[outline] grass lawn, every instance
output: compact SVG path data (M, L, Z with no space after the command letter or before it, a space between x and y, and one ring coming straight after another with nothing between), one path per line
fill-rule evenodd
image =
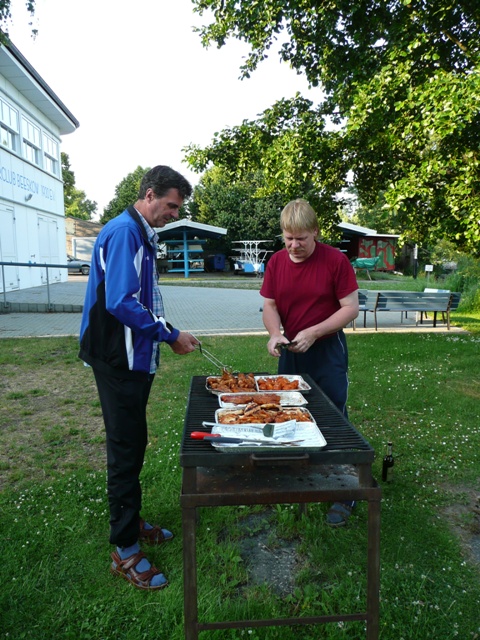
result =
M191 376L215 373L198 352L181 358L162 347L162 365L154 383L149 406L150 437L143 474L143 516L176 532L173 542L147 552L151 560L168 576L170 587L154 594L138 591L109 573L108 510L106 495L103 423L92 372L78 360L76 338L0 339L0 539L1 543L0 638L46 640L141 640L153 638L183 640L183 602L179 446ZM478 317L465 316L460 320L473 328L472 334L350 334L350 419L377 451L373 474L379 479L386 441L393 441L395 458L394 482L383 485L381 548L381 640L480 639L478 604L480 600L480 390ZM346 529L332 530L324 524L327 505L312 505L301 517L292 506L201 509L198 535L199 607L202 620L224 620L244 617L303 616L364 610L367 505L359 504ZM362 622L308 627L202 632L204 639L357 639L365 637ZM239 337L205 337L205 347L240 371L275 371L275 363L265 349L265 336ZM272 571L260 577L252 558L271 565ZM282 580L271 579L279 565L287 568ZM259 543L265 554L258 556Z

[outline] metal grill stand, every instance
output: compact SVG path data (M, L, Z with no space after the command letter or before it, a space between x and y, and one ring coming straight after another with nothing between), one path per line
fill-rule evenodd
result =
M192 377L181 447L180 462L183 469L181 502L183 537L185 640L198 640L199 631L233 628L300 625L362 620L366 621L366 640L378 640L379 627L380 517L381 490L373 478L371 468L375 453L368 443L343 416L308 376L303 375L312 388L308 396L308 406L327 442L327 446L319 450L295 448L295 451L254 453L237 450L228 453L215 451L209 443L190 439L191 432L197 430L203 421L210 421L218 407L217 398L206 391L206 377ZM198 622L196 547L197 507L244 505L301 504L352 500L368 502L368 532L366 612L337 615L219 622ZM355 465L357 477L343 472L344 465Z

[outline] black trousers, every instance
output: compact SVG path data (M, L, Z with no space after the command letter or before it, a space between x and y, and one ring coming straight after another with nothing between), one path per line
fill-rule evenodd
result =
M122 547L132 546L138 539L142 495L139 477L143 464L147 441L146 409L154 375L142 380L119 379L94 369L94 373L101 404L106 433L107 469L107 483L110 514L110 543Z
M348 352L344 331L340 331L316 342L304 353L294 353L286 349L282 350L278 367L278 373L286 375L306 373L310 375L335 406L348 418L347 406L348 390Z
M303 373L309 374L342 414L348 419L347 403L348 393L348 353L345 334L342 330L324 339L318 341L305 353L298 354L290 352L286 349L282 350L278 368L278 374L294 374L299 375ZM355 501L342 501L345 505L355 506Z

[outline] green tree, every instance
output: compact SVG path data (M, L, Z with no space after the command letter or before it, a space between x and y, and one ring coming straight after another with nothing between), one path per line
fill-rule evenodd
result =
M9 44L8 31L8 26L12 18L11 9L11 0L0 0L0 44ZM35 12L35 0L26 0L25 5L32 18ZM37 33L37 29L32 29L32 34L34 37Z
M140 185L143 177L150 168L143 168L139 165L135 170L126 176L115 188L115 196L104 209L103 215L100 217L100 222L105 223L122 213L130 205L137 201Z
M248 77L280 38L279 56L298 72L304 74L313 86L322 85L326 99L317 111L318 118L329 118L339 127L337 139L324 136L320 140L341 154L346 171L340 173L335 159L332 179L340 193L346 184L347 172L351 171L361 204L368 207L378 206L380 201L388 214L395 216L399 231L418 243L441 237L451 238L458 246L478 253L480 249L480 178L479 163L480 131L480 3L467 0L337 0L322 4L311 0L231 0L193 0L197 13L214 17L199 30L204 45L224 46L230 36L251 44L251 51L242 68L242 77ZM237 136L233 142L243 148L237 155L239 171L252 162L258 166L259 150L248 137ZM297 148L310 158L313 169L326 157L312 145L302 145L304 133L294 126L290 135L298 133ZM296 158L284 146L285 155L277 154L274 160L280 173ZM213 151L221 149L225 142L220 133L205 151L204 159L215 162ZM263 141L260 156L271 157L271 143ZM310 176L312 180L324 185L324 180Z
M388 234L397 234L398 222L396 217L385 205L385 200L382 193L380 193L375 203L370 206L364 205L357 206L355 210L348 220L354 224L369 228L374 229L379 233Z
M86 198L85 191L74 189L72 193L73 198L71 204L67 207L65 207L65 211L66 215L86 220L91 220L96 212L97 210L97 203Z
M62 179L63 180L64 200L66 202L72 197L72 193L75 187L75 175L71 168L69 156L65 152L61 152Z
M233 181L227 173L218 167L214 167L206 171L194 189L193 196L187 207L190 217L197 222L227 228L227 235L222 241L223 249L230 254L234 248L232 243L239 240L265 240L276 242L276 238L280 234L279 219L280 212L285 203L285 199L280 193L271 193L260 195L259 177L252 176L248 179Z
M75 174L71 169L69 155L63 152L61 153L62 175L64 190L64 201L65 215L86 220L90 220L96 212L97 208L97 203L86 198L85 192L75 188Z
M281 100L262 113L257 121L244 121L241 125L230 128L216 134L211 145L203 149L191 144L186 150L186 160L196 171L203 171L210 165L221 168L229 184L248 185L251 195L257 198L276 197L281 207L294 198L301 197L308 199L319 215L322 228L327 233L331 231L339 220L338 212L339 204L336 194L346 172L345 161L340 143L341 139L339 132L327 130L322 108L312 108L312 102L298 95L293 98ZM255 182L250 178L255 175Z

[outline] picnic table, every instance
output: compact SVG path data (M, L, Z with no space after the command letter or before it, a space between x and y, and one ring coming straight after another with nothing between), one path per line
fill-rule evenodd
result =
M371 280L370 271L376 269L376 266L381 256L379 256L372 258L357 258L351 261L352 266L356 274L357 270L365 270L369 279Z

